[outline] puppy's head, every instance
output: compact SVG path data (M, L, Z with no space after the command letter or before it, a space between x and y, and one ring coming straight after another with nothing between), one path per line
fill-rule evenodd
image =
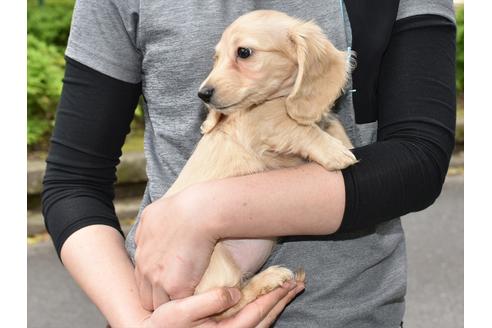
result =
M214 68L200 87L198 95L207 104L210 109L226 114L253 107L271 99L286 97L286 105L289 116L301 124L311 124L319 120L324 112L328 110L339 95L347 79L348 65L346 53L337 50L326 38L319 27L312 22L303 22L276 11L258 10L240 17L226 29L215 49Z

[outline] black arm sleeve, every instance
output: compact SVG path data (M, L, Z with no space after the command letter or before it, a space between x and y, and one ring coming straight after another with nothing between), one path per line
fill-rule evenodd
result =
M42 205L45 224L59 255L63 244L68 237L77 230L89 225L100 224L112 226L122 233L113 205L115 174L123 143L128 132L141 91L141 83L137 84L126 83L98 72L66 56L66 66L63 89L56 116L56 121L47 162L47 168L43 183Z
M391 39L382 61L378 86L378 139L376 143L355 149L354 153L361 162L343 171L346 189L346 207L340 231L348 231L372 227L379 223L401 216L410 212L421 210L432 204L441 192L454 145L454 138L456 107L455 82L455 25L443 17L432 15L417 15L400 20L395 23Z

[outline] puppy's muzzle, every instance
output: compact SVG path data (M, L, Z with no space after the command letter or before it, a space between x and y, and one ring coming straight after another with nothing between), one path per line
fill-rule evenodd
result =
M209 103L214 93L214 88L208 86L204 86L204 87L200 89L198 93L198 97L202 99L205 103Z

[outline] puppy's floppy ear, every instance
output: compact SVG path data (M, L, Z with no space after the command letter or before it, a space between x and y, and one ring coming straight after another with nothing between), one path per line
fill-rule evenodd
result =
M294 84L293 89L286 101L286 105L289 116L300 124L305 125L313 124L321 119L322 115L329 110L340 94L346 83L350 66L347 53L337 50L333 45L325 36L320 28L313 21L307 22L300 22L289 29L289 37L294 46L298 64L298 70L296 80Z
M209 108L209 112L205 120L200 127L202 134L206 134L213 130L216 125L217 125L221 118L222 114L214 110L210 109Z

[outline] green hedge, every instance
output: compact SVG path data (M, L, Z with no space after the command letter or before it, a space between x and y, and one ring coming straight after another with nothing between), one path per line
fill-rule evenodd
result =
M457 92L461 94L464 92L464 7L461 6L456 9L457 35L456 64L456 84Z
M28 67L27 101L28 111L27 142L30 147L43 142L51 130L54 117L54 109L56 108L61 91L64 68L64 61L63 54L54 46L49 45L33 35L28 35L27 40L28 50L28 59L27 61Z
M41 40L49 44L64 48L66 45L70 29L73 6L73 0L60 3L55 3L49 2L43 6L35 5L29 8L27 16L27 34L35 36Z
M55 111L61 92L64 67L64 51L68 37L73 9L74 0L60 0L44 1L44 5L40 6L38 1L32 1L28 1L27 26L27 107L28 118L27 123L27 141L29 149L45 148L52 129Z

